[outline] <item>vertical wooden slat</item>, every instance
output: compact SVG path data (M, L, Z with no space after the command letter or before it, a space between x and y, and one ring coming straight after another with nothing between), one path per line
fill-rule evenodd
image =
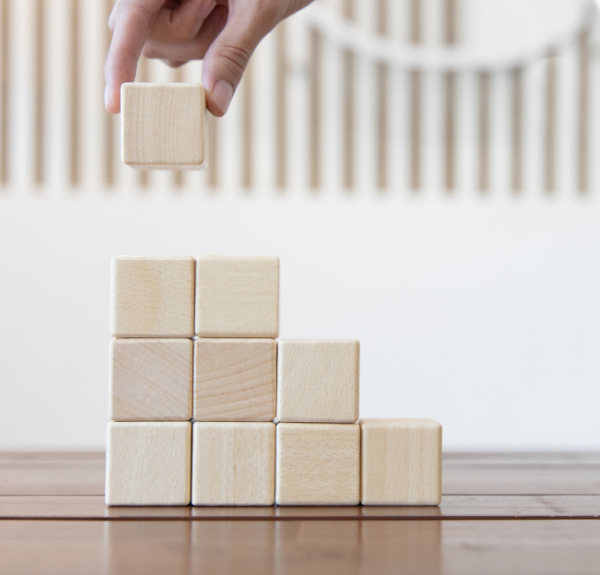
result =
M512 86L511 95L512 99L511 106L512 110L511 119L511 149L510 153L511 163L511 187L514 193L522 192L523 180L522 174L523 170L523 73L521 69L516 69L511 74L511 80Z
M0 99L1 97L0 107L0 184L4 186L8 183L9 179L8 160L8 144L9 140L8 119L9 102L8 99L9 90L10 42L9 23L10 13L9 4L10 0L0 0L1 19L0 40Z
M484 192L489 189L490 177L490 160L489 156L490 150L490 74L482 71L479 75L478 114L479 133L478 135L479 151L478 174L478 187L480 191Z
M355 137L354 122L354 110L355 106L354 95L354 75L355 67L354 56L351 51L345 50L343 58L343 89L344 93L343 108L344 123L342 136L343 140L343 185L346 190L351 190L354 186L354 141ZM344 17L350 20L354 20L354 0L344 0Z
M253 82L252 62L251 60L243 76L242 87L242 109L242 186L249 190L252 186L253 175L252 170L252 149L253 113L253 92L252 94Z
M309 140L310 150L310 186L313 190L317 190L320 186L321 178L321 169L320 160L321 156L320 143L320 128L321 124L320 109L320 101L321 95L320 84L321 42L320 33L313 29L310 34L310 53L311 71L310 108L309 112L310 134Z
M548 193L553 193L556 189L556 124L557 102L557 82L558 78L557 63L555 58L555 54L551 52L546 63L546 71L544 93L544 130L543 134L544 142L544 190Z
M453 191L455 187L455 172L456 154L455 149L456 127L456 75L453 71L445 73L444 82L445 91L444 98L444 153L443 157L444 165L444 186L447 191ZM445 46L453 46L457 41L458 0L445 0L444 7L444 29L443 38Z
M45 28L44 24L45 16L45 0L36 0L35 9L35 93L35 106L34 111L35 117L34 162L34 172L33 177L35 185L39 186L44 183L44 153L45 135L44 128L45 124L44 119L45 87L45 68L46 64L45 57Z
M377 66L376 72L377 84L377 136L376 140L377 150L376 154L377 168L376 182L378 190L386 190L388 187L388 128L387 130L389 113L388 104L389 76L389 71L386 65L380 63ZM389 31L388 26L388 21L387 0L377 0L377 30L380 35L388 35Z
M70 136L70 181L71 185L77 185L79 182L79 163L80 157L79 148L80 144L79 137L79 69L80 61L79 57L80 49L80 42L79 27L80 23L79 12L79 0L71 0L71 44L70 95L71 99Z
M286 101L287 97L286 90L286 59L285 22L279 25L275 31L276 37L276 49L277 53L276 60L276 109L275 113L276 117L276 158L275 162L276 176L275 180L277 188L281 191L286 187L286 140L287 136L286 129Z
M577 118L577 190L581 193L585 193L589 191L589 156L590 152L589 139L590 109L590 47L589 43L590 31L586 30L581 36L579 40L578 53L578 95Z
M422 159L421 155L422 107L422 73L417 70L412 70L410 74L409 88L410 92L409 98L410 130L409 136L410 144L410 173L409 182L410 188L414 191L418 191L421 186L421 167ZM412 44L420 44L422 40L422 4L421 0L411 0L409 7L409 39Z

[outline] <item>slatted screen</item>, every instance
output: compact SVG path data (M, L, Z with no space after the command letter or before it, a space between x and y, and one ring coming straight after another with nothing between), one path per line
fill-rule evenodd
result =
M142 173L123 166L119 157L119 120L103 110L103 63L110 36L106 23L112 0L0 0L0 186L7 193L43 193L47 187L69 193L110 193L157 188L171 192L230 189L318 192L419 193L442 189L449 194L471 193L589 193L600 186L600 174L591 161L600 138L600 51L592 49L597 28L592 19L576 41L558 53L549 46L546 60L528 69L434 73L416 69L409 70L374 62L361 54L344 49L299 16L285 22L260 44L226 119L212 120L213 162L205 173ZM412 45L433 42L449 45L461 43L462 0L317 0L372 31ZM201 63L193 62L176 71L143 58L138 71L139 81L200 81Z

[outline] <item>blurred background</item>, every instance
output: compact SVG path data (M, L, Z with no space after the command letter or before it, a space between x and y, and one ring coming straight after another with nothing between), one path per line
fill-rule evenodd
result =
M113 255L265 254L281 256L281 337L356 338L361 341L361 416L432 417L443 423L445 449L594 449L600 444L600 207L600 31L596 4L586 0L322 0L282 24L259 46L226 118L211 121L211 167L205 172L137 172L121 164L119 117L110 117L103 109L103 62L110 39L107 23L111 0L0 0L0 449L83 449L104 448L108 382L109 260ZM137 80L156 82L200 82L201 62L194 62L176 70L142 58Z

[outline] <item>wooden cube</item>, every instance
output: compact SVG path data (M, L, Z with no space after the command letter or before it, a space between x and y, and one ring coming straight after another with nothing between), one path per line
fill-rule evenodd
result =
M284 340L278 341L277 419L282 422L321 422L352 423L358 421L359 405L359 342L355 340Z
M203 337L215 337L278 338L279 279L279 257L200 256L197 261L196 296L196 335Z
M121 90L122 158L124 163L134 168L150 170L197 170L208 167L209 144L207 117L204 88L198 84L175 83L171 84L136 83L124 83Z
M274 339L200 339L194 341L194 420L199 421L271 421L275 418L276 398L276 367L277 345Z
M106 489L105 500L107 505L190 505L191 453L191 438L192 424L188 422L136 422L132 423L110 422L108 426L106 472Z
M357 505L360 500L360 427L356 424L323 424L279 423L277 427L276 460L276 504L281 505Z
M110 396L109 401L110 419L117 421L183 421L190 420L192 416L192 368L193 344L190 339L115 339L111 342L110 355Z
M131 256L117 256L112 259L111 280L111 333L113 337L142 337L165 338L180 337L191 338L193 334L194 302L194 280L195 260L191 257Z
M365 419L360 421L362 436L362 476L361 501L363 505L438 505L441 500L441 476L442 426L435 421L428 419Z
M270 505L274 504L275 427L274 423L195 422L193 428L192 505Z

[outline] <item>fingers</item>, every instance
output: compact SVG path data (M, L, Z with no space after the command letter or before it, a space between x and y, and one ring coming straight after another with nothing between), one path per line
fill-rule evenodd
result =
M216 0L185 0L174 10L167 7L163 7L158 14L150 35L151 40L166 43L186 43L192 41L198 34L205 20L216 6Z
M138 61L157 14L163 4L163 0L118 0L111 14L110 20L113 28L113 36L107 57L105 68L106 85L105 96L105 104L108 111L112 113L118 113L120 109L120 87L122 83L134 81Z
M234 11L229 13L229 19L224 29L216 38L206 53L203 68L203 84L207 91L207 106L210 112L218 117L224 115L229 107L232 98L246 68L249 60L260 40L274 27L278 20L277 3L267 2L238 4Z
M191 60L199 59L203 59L209 47L223 29L227 21L228 11L224 6L217 6L205 20L198 34L191 42L181 43L182 44L157 42L153 40L149 40L144 47L143 54L148 58L155 58L175 62L184 63Z

